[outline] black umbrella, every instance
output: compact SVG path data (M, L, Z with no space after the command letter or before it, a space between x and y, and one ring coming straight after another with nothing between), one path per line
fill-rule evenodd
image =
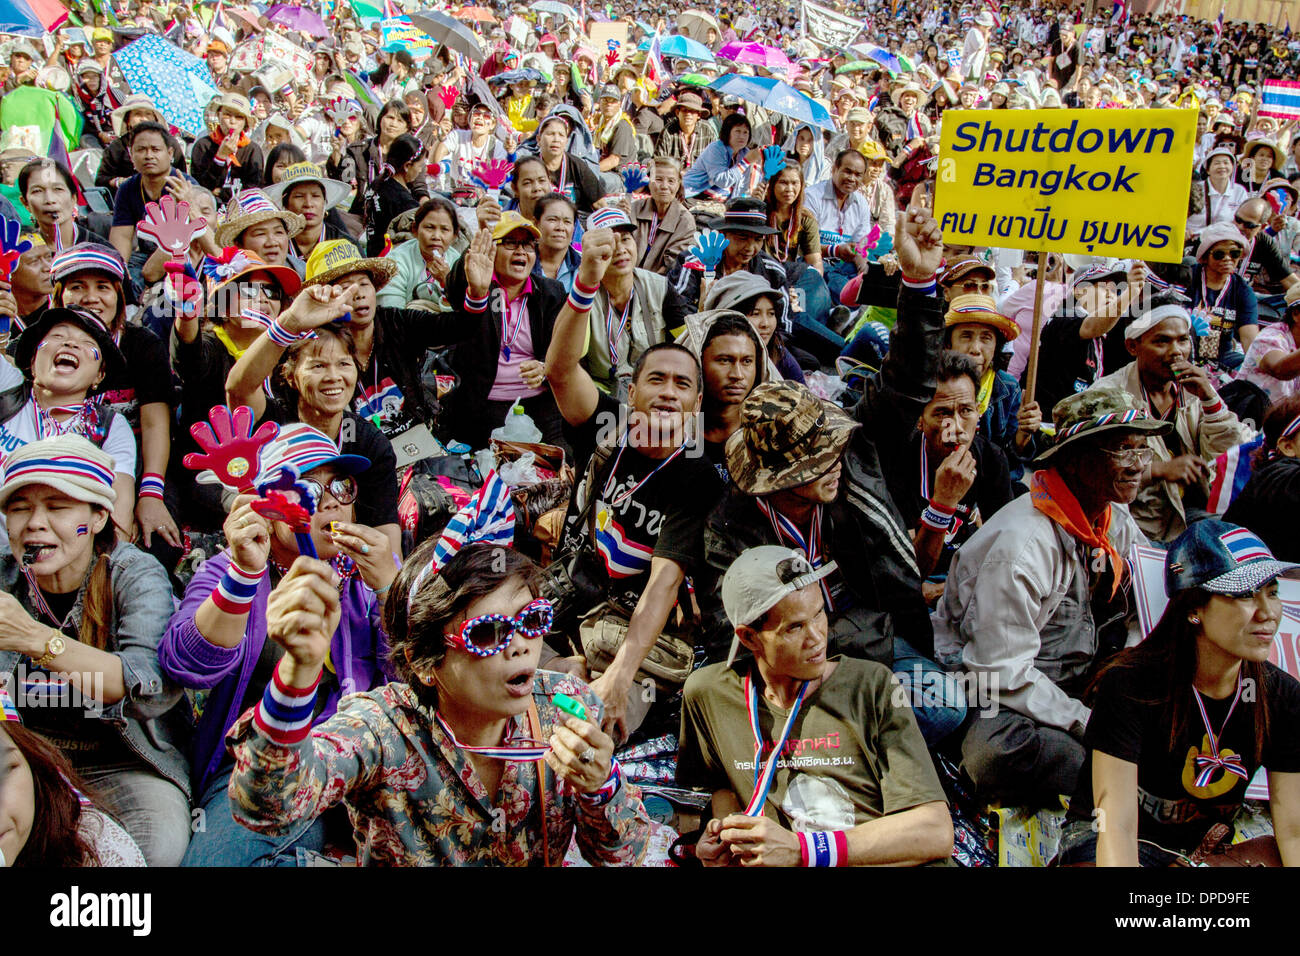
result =
M408 15L412 25L426 33L437 43L469 57L476 62L482 63L486 58L472 30L464 23L441 11L425 10Z

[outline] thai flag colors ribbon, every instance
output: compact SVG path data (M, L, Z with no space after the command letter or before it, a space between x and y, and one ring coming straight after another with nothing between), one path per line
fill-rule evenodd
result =
M531 762L542 759L550 749L549 745L526 738L520 738L521 746L507 746L483 747L466 745L458 740L453 732L437 712L434 713L440 727L456 748L464 752L473 753L504 761Z
M1273 555L1259 537L1249 530L1244 528L1238 528L1218 536L1237 564L1260 559L1271 560Z
M773 744L771 757L765 766L762 759L765 743L760 727L758 713L758 692L750 673L745 674L744 685L750 725L755 744L755 784L754 791L744 812L748 817L761 815L774 778L779 760L801 708L805 696L811 681L804 681L788 716L779 738Z
M1195 787L1206 787L1218 771L1234 775L1244 780L1249 780L1249 775L1240 756L1235 754L1222 755L1219 740L1220 736L1230 720L1242 693L1243 681L1239 671L1234 696L1219 732L1216 733L1211 724L1201 695L1193 685L1192 691L1209 742L1210 754L1196 756L1194 760L1194 768L1196 772Z
M301 742L310 732L317 690L320 680L320 674L310 688L303 689L290 687L281 680L278 667L273 671L272 680L254 711L253 720L257 728L272 742L288 746Z
M802 551L814 569L819 568L825 563L821 551L821 531L822 505L817 505L814 509L809 531L806 538L792 521L771 506L761 498L754 499L759 508L768 518L779 539ZM819 583L827 609L833 609L834 605L826 579L822 578Z

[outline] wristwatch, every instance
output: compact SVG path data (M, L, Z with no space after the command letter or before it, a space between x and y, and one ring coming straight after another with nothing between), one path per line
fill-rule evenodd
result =
M45 653L38 658L33 659L33 665L43 668L48 669L57 657L64 652L66 645L65 639L60 635L56 633L47 640L45 647Z

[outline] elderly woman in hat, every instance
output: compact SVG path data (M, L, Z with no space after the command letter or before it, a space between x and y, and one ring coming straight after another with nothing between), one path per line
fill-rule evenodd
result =
M126 321L123 263L111 246L84 243L55 255L51 268L54 290L52 301L56 307L75 307L95 314L111 334L124 362L106 375L99 401L124 417L136 435L137 453L131 460L141 462L138 498L134 511L144 547L164 556L163 543L179 549L182 537L165 501L165 478L170 458L171 412L175 397L170 376L158 373L170 366L167 348L153 331ZM155 533L163 540L154 542Z
M261 186L264 169L264 159L260 148L250 140L250 136L254 121L251 105L242 93L223 93L215 102L217 119L216 129L196 142L192 150L193 176L200 184L213 191L219 201L226 202L240 189Z
M105 149L96 174L95 185L115 192L123 183L137 172L132 162L127 143L127 133L139 123L150 122L167 125L167 120L147 96L138 94L127 97L111 114L112 131L115 136ZM172 168L184 174L188 168L185 152L179 142L168 136Z
M325 241L351 238L337 210L347 200L349 192L347 184L326 177L320 167L308 162L297 162L285 167L279 182L265 187L264 192L269 199L281 208L302 218L304 227L290 241L289 262L303 275L305 263L318 244Z
M180 690L159 671L157 648L173 608L169 578L157 561L116 536L112 515L115 503L114 458L79 435L64 434L28 443L5 456L0 498L7 533L0 545L0 672L19 693L16 703L26 725L55 743L140 847L150 867L178 864L190 836L189 768L182 749L190 718Z
M1300 682L1269 661L1283 617L1278 578L1300 576L1300 565L1278 561L1255 533L1223 521L1208 519L1194 523L1173 543L1166 557L1164 578L1170 601L1147 637L1109 662L1093 682L1089 699L1091 711L1083 741L1089 755L1073 797L1057 861L1065 865L1095 862L1099 866L1170 866L1189 859L1194 866L1221 853L1259 865L1300 865ZM1234 819L1244 807L1249 783L1260 768L1266 769L1273 834L1230 846Z
M18 339L12 362L0 359L0 390L18 406L0 424L0 453L4 456L15 454L23 446L46 438L69 434L80 435L105 450L115 463L113 520L120 534L129 538L134 514L136 446L129 422L110 407L95 400L108 374L121 374L126 363L107 326L98 315L86 310L54 307L43 310Z
M279 207L260 189L247 189L240 192L222 210L215 228L215 241L218 249L237 248L252 253L264 262L274 265L287 265L291 239L302 231L305 221L302 216Z
M1186 238L1190 242L1198 238L1203 230L1211 225L1223 223L1230 224L1237 207L1248 198L1248 191L1233 178L1236 167L1236 154L1229 146L1219 146L1210 150L1206 157L1203 169L1206 178L1201 182L1193 182L1189 205L1189 214L1186 229Z
M1202 361L1231 371L1240 366L1244 353L1259 331L1257 297L1250 285L1237 270L1246 251L1246 241L1236 224L1218 223L1201 230L1187 289L1192 302L1189 306L1198 340L1197 356Z
M1237 169L1236 178L1249 195L1256 195L1262 192L1264 184L1278 174L1282 168L1286 157L1274 139L1268 134L1252 133L1249 137L1242 153L1241 161Z
M574 840L585 860L596 865L637 865L644 861L649 825L636 788L625 782L613 753L613 740L600 729L604 706L578 678L538 669L543 635L551 623L551 602L539 598L537 567L524 555L497 545L472 541L428 573L436 542L429 541L406 564L386 602L385 619L397 681L343 701L336 715L310 726L329 654L329 632L340 611L332 588L321 587L319 566L300 558L268 604L267 635L285 649L260 701L231 730L236 766L230 788L232 809L241 824L278 840L340 803L349 808L360 865L558 866ZM557 706L560 693L573 700L581 716L568 715ZM277 718L282 701L292 710L288 721Z
M330 660L319 687L318 718L332 717L340 698L380 686L389 676L380 614L398 569L385 534L358 521L354 506L363 493L358 479L371 463L366 458L340 452L333 439L303 423L285 425L274 442L262 449L256 472L262 478L273 478L284 466L292 466L317 500L308 533L318 556L305 575L294 533L283 521L269 519L253 509L251 495L238 496L223 526L226 548L204 563L189 583L180 607L163 634L157 654L163 673L184 687L209 692L193 744L193 780L196 805L205 812L208 827L194 835L183 864L189 866L294 865L304 851L323 850L325 821L311 818L271 839L239 827L232 818L228 784L235 765L222 742L228 729L260 696L285 653L267 625L287 594L309 582L308 591L329 590L336 615L324 636Z

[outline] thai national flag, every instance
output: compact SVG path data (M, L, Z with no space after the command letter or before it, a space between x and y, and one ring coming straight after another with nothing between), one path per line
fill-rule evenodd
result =
M1225 513L1232 501L1242 492L1252 473L1252 460L1255 451L1264 441L1262 434L1250 442L1234 446L1218 456L1215 463L1215 477L1210 491L1208 509L1211 513L1221 515Z
M1289 119L1300 118L1300 82L1292 80L1266 80L1263 86L1263 92L1259 115Z
M509 487L494 469L488 474L483 485L476 494L451 520L443 531L435 548L432 561L436 567L442 567L465 543L484 542L508 547L512 546L515 527L515 510Z
M1233 557L1239 564L1247 561L1272 558L1272 554L1264 543L1250 530L1243 528L1239 528L1220 535L1220 539L1227 548Z
M1003 26L999 8L995 0L984 0L985 7L990 11L994 21L994 28L999 29Z
M1221 38L1224 28L1224 10L1222 6L1219 14L1213 25L1213 28L1216 38Z
M660 35L656 32L650 43L647 53L644 75L647 80L657 85L661 85L667 72L662 59L662 51Z
M626 578L633 577L648 570L653 556L653 549L627 539L620 524L611 514L605 528L601 530L598 519L595 543L611 578Z

